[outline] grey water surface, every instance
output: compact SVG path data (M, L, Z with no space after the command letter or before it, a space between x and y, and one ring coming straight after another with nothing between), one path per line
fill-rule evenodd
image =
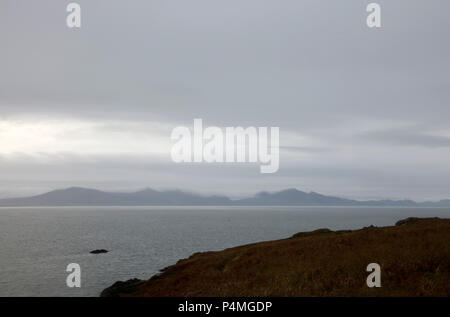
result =
M355 229L371 225L381 226L392 225L398 220L408 217L441 217L450 218L450 208L369 207L189 207L50 207L0 208L0 296L98 296L101 291L116 281L134 278L147 279L160 270L196 252L218 250L248 243L286 238L298 232L326 227L332 229ZM66 266L71 263L78 263L81 267L81 288L69 288L66 284ZM88 253L94 249L108 249L109 253L95 255Z

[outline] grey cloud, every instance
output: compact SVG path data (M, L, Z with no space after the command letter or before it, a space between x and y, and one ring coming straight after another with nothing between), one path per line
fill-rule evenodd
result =
M280 146L280 150L283 151L304 153L317 154L330 152L336 150L336 148L324 147L303 146Z
M371 33L364 24L365 3L301 1L228 1L211 3L203 0L165 2L159 1L80 1L85 14L82 30L72 32L62 23L65 13L64 4L51 1L28 2L8 0L2 13L0 33L5 50L0 51L0 62L2 67L0 104L5 108L2 114L22 112L65 113L72 115L129 117L133 119L142 117L187 120L199 115L215 124L243 124L260 125L264 123L290 128L300 125L307 127L329 126L340 119L335 114L349 114L382 118L396 116L423 120L438 117L448 119L447 105L441 101L449 95L436 87L449 84L448 78L450 46L442 31L449 27L445 13L448 2L406 1L380 1L383 8L385 28Z
M395 130L379 131L373 131L364 133L359 136L366 141L384 144L388 144L398 146L417 146L430 148L443 147L450 147L450 138L445 136L434 135L423 133L418 132L413 130L403 129L393 129Z
M404 197L409 189L418 199L443 195L450 184L444 177L448 171L446 159L449 142L447 137L431 133L434 129L449 130L450 44L448 40L450 2L446 0L381 0L383 27L379 30L369 30L365 25L365 2L341 1L290 0L168 1L78 0L83 10L81 30L69 30L65 25L65 2L53 0L1 0L0 8L0 120L80 119L100 122L96 130L114 137L123 131L131 130L137 139L148 134L169 135L171 124L192 126L193 118L203 118L205 125L228 126L279 126L281 131L316 137L319 144L292 144L282 147L280 172L274 175L260 175L257 165L231 166L175 165L167 158L132 156L92 157L78 153L48 158L53 164L44 164L31 157L13 160L0 159L0 192L40 191L66 185L83 185L108 189L121 189L151 186L195 187L199 190L237 193L295 187L335 194L370 196ZM414 153L413 163L401 169L386 153L392 152L392 145L413 145L422 148ZM358 125L368 120L376 121L379 129L360 136ZM398 121L421 126L411 130L392 130L392 123ZM147 129L146 122L164 123L168 129ZM310 153L315 164L301 160L295 154ZM400 160L408 155L403 146L394 153ZM380 150L355 157L354 152L363 152L362 147ZM424 178L423 187L414 189L410 183ZM431 160L435 150L444 158L441 163ZM76 130L63 136L69 140L76 139ZM337 133L343 126L346 130L346 138ZM383 123L390 123L389 128L383 129ZM96 131L82 131L88 136Z

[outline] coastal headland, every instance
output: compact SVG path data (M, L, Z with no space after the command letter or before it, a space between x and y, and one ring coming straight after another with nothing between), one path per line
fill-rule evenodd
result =
M409 218L397 222L394 226L382 227L371 226L356 230L346 230L334 231L324 228L309 232L301 232L286 239L256 243L227 249L220 251L197 253L166 268L145 282L137 279L116 283L102 292L100 296L177 297L210 297L296 296L450 296L450 219L430 218ZM368 287L366 281L369 274L366 269L369 263L378 263L381 269L381 287Z

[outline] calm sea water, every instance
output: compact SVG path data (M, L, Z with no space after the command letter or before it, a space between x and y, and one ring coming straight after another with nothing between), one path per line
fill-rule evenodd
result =
M450 218L450 208L305 207L51 207L41 208L0 208L0 296L98 296L101 290L118 280L136 278L147 279L159 270L198 251L218 250L247 243L284 238L301 231L307 231L325 227L332 229L351 229L371 225L382 226L394 224L397 220L411 216L430 217L436 216ZM65 282L67 274L65 270L69 263L78 263L81 267L82 288L68 288ZM93 255L88 252L101 248L110 250L108 254Z

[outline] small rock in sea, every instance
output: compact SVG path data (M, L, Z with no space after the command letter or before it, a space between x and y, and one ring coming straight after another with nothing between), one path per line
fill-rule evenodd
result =
M98 249L94 250L90 252L92 254L96 254L107 253L110 251L103 249Z

